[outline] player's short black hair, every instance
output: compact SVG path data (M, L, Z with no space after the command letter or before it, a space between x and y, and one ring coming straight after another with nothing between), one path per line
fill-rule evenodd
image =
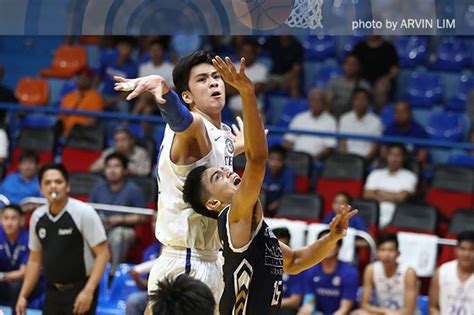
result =
M399 244L397 234L391 233L384 233L377 238L376 247L378 248L387 242L392 242L394 243L397 250L399 249Z
M269 154L275 153L280 155L284 158L282 159L286 159L287 154L287 150L281 145L279 144L275 144L277 145L273 145L269 150Z
M19 162L21 162L27 159L33 160L37 165L40 161L40 158L37 152L33 150L25 150L23 151L22 151L19 157Z
M458 239L457 237L458 243L458 247L460 243L464 241L474 242L474 231L470 230L468 231L464 231L458 234Z
M41 168L38 174L39 181L40 183L41 184L43 177L46 172L50 170L55 170L59 171L62 175L66 182L69 182L69 174L67 170L62 163L48 163Z
M328 229L324 229L326 230L323 230L318 234L317 239L319 239L326 235L330 233L330 230ZM343 240L341 239L339 239L336 244L339 248L341 248L343 243Z
M187 203L189 203L194 211L202 215L210 218L217 219L219 214L206 208L204 201L209 195L209 194L202 181L202 177L204 172L208 167L204 166L198 166L191 171L188 175L185 181L183 188L183 200Z
M190 75L192 68L200 64L212 64L212 60L215 56L215 54L209 51L200 50L191 53L179 59L173 70L173 82L177 91L180 96L182 92L190 89L188 84L190 77Z
M16 212L21 216L25 215L22 209L19 205L15 204L11 204L7 206L5 206L2 210L1 208L0 213L2 213L7 210L12 210Z
M274 234L277 238L287 238L289 241L291 238L291 237L290 233L288 229L284 227L280 227L282 228L278 228L272 229L272 230Z
M173 280L168 279L158 282L158 288L149 294L149 306L152 315L213 315L215 310L215 301L211 290L204 283L185 274L181 274Z

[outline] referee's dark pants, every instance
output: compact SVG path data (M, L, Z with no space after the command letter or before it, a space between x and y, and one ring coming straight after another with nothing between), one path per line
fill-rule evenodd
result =
M61 285L48 282L46 286L46 295L45 302L43 308L43 314L52 315L73 315L74 304L77 296L85 286L88 280L78 282L69 284L65 284ZM96 315L96 310L98 298L98 287L94 293L93 301L92 302L89 311L84 314L88 315Z

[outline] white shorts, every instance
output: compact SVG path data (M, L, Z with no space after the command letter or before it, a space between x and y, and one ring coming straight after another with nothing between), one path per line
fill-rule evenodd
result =
M148 293L157 289L157 282L168 277L175 277L181 274L186 273L206 284L211 290L218 306L224 287L222 266L223 264L223 259L219 252L212 252L187 249L178 249L169 247L165 247L159 257L154 263L149 275L148 284Z

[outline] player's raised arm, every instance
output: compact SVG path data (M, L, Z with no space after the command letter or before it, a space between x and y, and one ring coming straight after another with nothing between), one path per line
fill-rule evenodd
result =
M226 82L239 91L242 99L243 107L244 137L244 150L247 161L240 186L233 199L229 220L232 222L243 220L251 222L254 207L258 199L261 187L264 177L266 161L268 157L268 151L264 127L257 107L257 103L253 84L249 78L245 75L245 58L241 59L240 69L238 73L230 58L226 57L225 61L218 57L213 60L214 65Z

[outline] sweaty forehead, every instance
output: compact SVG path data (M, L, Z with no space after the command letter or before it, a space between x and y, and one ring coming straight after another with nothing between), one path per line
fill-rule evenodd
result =
M57 170L52 169L45 172L43 176L43 181L48 180L57 180L59 179L64 180L64 178L61 172Z
M201 63L203 64L199 64L193 67L190 73L190 77L194 77L201 74L205 74L209 75L216 71L215 67L211 64Z

